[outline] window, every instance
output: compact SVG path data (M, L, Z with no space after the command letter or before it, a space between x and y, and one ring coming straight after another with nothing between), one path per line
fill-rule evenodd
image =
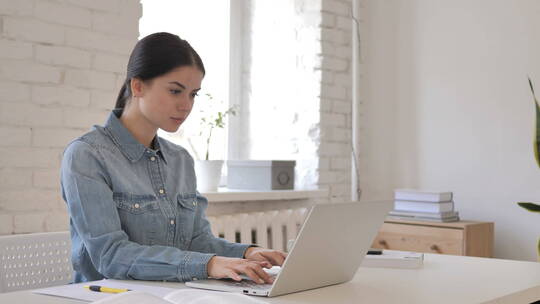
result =
M229 1L223 0L218 1L212 0L142 0L143 12L139 27L141 38L152 33L165 31L175 34L188 41L201 57L205 65L206 73L201 89L189 118L176 133L169 133L159 130L157 134L188 149L195 158L204 158L205 140L200 134L201 129L200 120L203 112L208 112L228 108L229 90L229 46L230 34L229 25L230 5ZM213 132L210 159L225 159L227 155L227 130L218 129ZM206 94L210 94L213 99L207 98Z
M319 157L321 98L321 49L320 9L316 6L304 5L288 0L256 1L206 0L142 0L143 16L140 21L141 37L157 31L172 32L189 41L202 57L207 71L202 87L202 91L188 120L176 134L158 133L162 136L185 147L196 158L203 158L201 150L204 140L200 135L200 110L206 110L210 102L203 97L205 92L212 94L215 101L223 101L225 110L232 105L237 106L239 112L233 119L229 119L225 130L219 129L216 137L212 136L211 159L245 160L250 159L296 160L295 185L299 188L310 188L317 183ZM194 142L195 150L190 146Z

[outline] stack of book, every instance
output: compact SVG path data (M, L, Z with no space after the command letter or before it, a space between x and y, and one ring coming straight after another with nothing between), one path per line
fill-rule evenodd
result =
M459 216L458 212L454 210L454 205L452 192L430 191L407 189L396 189L395 193L394 210L390 211L389 218L409 220L419 220L441 222L450 222L459 221Z

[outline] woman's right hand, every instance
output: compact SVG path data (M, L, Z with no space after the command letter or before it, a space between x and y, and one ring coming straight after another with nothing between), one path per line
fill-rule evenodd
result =
M241 281L240 274L244 274L250 278L255 282L261 284L267 283L269 284L274 283L272 279L262 268L270 268L273 266L268 262L251 261L245 259L214 256L208 261L207 268L208 276L214 278L230 278L236 281Z

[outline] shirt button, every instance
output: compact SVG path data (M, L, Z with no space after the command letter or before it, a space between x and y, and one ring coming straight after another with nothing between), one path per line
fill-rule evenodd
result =
M164 190L163 189L159 189L159 193L162 194L164 193Z
M140 206L138 203L135 203L134 206L134 208L138 209Z
M173 221L172 219L170 222L171 225L174 225L175 223L174 219Z
M152 161L155 161L156 158L153 156L149 159Z

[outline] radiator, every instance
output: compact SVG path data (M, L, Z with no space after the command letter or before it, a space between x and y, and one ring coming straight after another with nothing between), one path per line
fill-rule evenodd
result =
M242 213L229 215L209 216L208 219L211 225L212 231L215 236L220 237L232 242L252 244L256 244L262 247L285 251L287 251L287 244L289 240L294 240L298 234L307 214L307 208L301 208L299 209L292 209L247 213Z

